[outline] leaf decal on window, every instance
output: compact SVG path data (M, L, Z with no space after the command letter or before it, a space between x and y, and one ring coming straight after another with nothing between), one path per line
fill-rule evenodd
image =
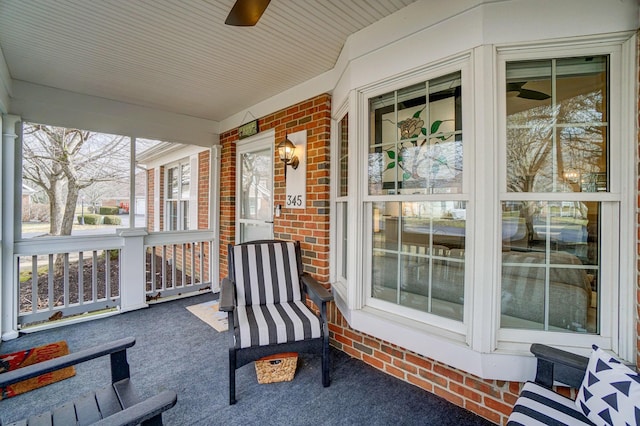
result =
M387 153L387 154L390 159L395 159L395 152L393 150L389 150L385 152Z
M431 125L430 133L432 134L438 132L439 128L443 122L443 120L435 120Z

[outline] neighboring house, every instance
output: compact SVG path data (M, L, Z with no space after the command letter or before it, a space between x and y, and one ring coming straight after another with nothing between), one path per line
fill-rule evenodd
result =
M209 212L208 197L199 197L203 193L208 194L210 186L208 175L202 176L203 170L208 171L210 154L208 148L163 142L137 155L138 166L146 168L146 201L142 205L147 204L148 220L147 228L151 231L184 231L202 229L208 229L208 220Z

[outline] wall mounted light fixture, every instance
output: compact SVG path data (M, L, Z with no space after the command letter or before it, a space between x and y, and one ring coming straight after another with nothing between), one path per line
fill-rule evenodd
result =
M295 153L296 146L285 135L285 139L283 142L279 143L277 147L280 160L284 163L284 174L286 179L287 166L291 166L295 171L299 164L299 160Z

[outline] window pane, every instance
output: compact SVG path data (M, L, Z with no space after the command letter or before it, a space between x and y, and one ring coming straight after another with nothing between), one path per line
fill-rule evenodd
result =
M178 230L178 206L177 201L167 201L168 226L168 230Z
M462 154L461 72L456 72L442 77L408 87L370 99L371 135L369 154L369 194L426 193L458 193L462 191ZM427 92L429 101L427 105Z
M339 145L340 154L339 167L340 181L339 192L339 196L348 196L348 123L348 115L345 115L339 124L339 136L340 140Z
M348 228L347 224L348 212L348 203L338 203L341 224L340 229L341 229L340 252L340 269L342 278L347 279L347 260L348 238Z
M466 206L464 202L441 201L443 202L380 202L372 203L373 219L373 239L372 296L419 310L459 320L463 319L464 285L465 235L466 227Z
M187 161L181 165L181 180L180 184L181 190L180 198L184 200L190 198L190 186L191 170L190 163Z
M603 56L537 61L508 62L506 66L507 78L507 189L511 192L589 192L608 191L608 137L607 108L608 57Z
M241 217L245 219L267 220L271 219L271 210L272 166L271 149L266 149L262 151L242 154L241 165L241 182L242 186L241 201Z
M599 273L600 267L599 238L601 226L600 202L558 202L536 201L525 202L503 201L502 206L502 236L503 240L502 263L502 306L501 327L506 328L518 328L591 333L598 333L599 303Z
M178 167L173 167L168 169L167 176L167 199L178 199L178 189L179 185L178 178L179 178L178 173Z
M182 202L181 200L182 212L182 230L188 230L190 229L189 222L190 224L189 217L189 201L187 201L183 200Z

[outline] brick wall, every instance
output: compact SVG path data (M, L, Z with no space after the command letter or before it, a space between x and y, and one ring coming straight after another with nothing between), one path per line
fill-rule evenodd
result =
M154 202L155 184L156 186L154 170L147 170L147 197L146 201L147 213L147 230L150 232L154 230L155 206Z
M322 282L329 282L329 183L331 108L331 100L330 95L324 94L258 119L259 131L274 130L276 144L283 140L287 134L307 130L307 203L305 209L291 209L283 208L281 216L274 219L274 236L278 239L300 241L305 270ZM220 273L222 278L227 275L227 243L235 243L235 204L236 152L235 145L238 140L237 128L222 134L220 138L222 148L221 157L220 225ZM274 149L274 206L278 204L285 206L285 192L284 167Z

